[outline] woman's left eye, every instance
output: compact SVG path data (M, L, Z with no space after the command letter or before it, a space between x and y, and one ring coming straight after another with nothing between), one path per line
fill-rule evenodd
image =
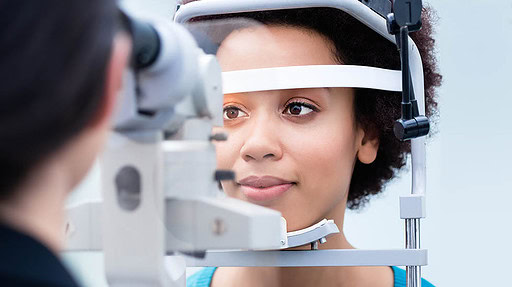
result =
M316 109L314 106L307 103L299 102L293 102L288 104L285 108L284 113L295 116L302 116L310 113L314 111L316 111Z

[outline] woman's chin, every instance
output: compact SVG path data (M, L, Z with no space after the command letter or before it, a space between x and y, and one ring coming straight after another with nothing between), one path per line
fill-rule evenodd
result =
M252 200L240 192L235 194L231 193L227 194L231 197L235 198L254 204L274 210L280 212L282 217L286 219L287 225L287 232L290 232L306 228L312 225L318 223L313 219L318 216L312 216L311 211L307 206L301 207L298 203L294 201L290 198L279 197L275 199L266 201L258 200ZM304 216L307 215L307 218Z

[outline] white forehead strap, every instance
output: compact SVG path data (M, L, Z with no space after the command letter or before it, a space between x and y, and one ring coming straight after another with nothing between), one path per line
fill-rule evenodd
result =
M328 88L341 87L364 88L400 92L402 91L400 70L391 70L365 66L343 65L310 65L306 66L295 66L242 70L226 72L222 72L223 82L223 94L289 89L310 88Z

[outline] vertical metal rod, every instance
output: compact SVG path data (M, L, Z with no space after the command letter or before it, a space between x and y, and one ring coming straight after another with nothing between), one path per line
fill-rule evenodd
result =
M415 218L413 219L405 219L406 243L406 249L420 249L420 218ZM421 266L406 266L406 274L407 278L406 282L408 287L421 287Z
M401 60L402 82L402 120L408 120L413 118L412 114L411 93L410 95L411 87L411 83L409 61L409 52L408 39L409 31L407 26L405 26L400 28L400 52Z

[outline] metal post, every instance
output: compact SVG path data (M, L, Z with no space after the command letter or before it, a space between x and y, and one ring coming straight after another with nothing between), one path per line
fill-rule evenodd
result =
M406 245L406 249L420 249L420 218L413 218L411 219L405 219ZM408 287L421 287L421 266L406 266L406 274L407 278L406 282Z

